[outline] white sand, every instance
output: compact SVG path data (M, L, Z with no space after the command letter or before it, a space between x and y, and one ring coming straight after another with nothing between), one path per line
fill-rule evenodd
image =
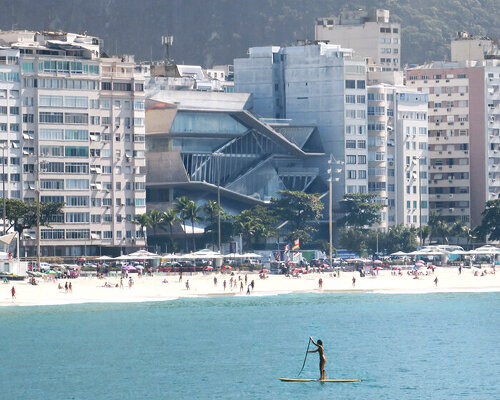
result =
M229 284L230 275L224 274L195 274L191 275L184 273L182 283L177 275L146 277L139 278L133 273L134 284L132 288L128 288L128 282L124 279L124 289L103 287L106 281L113 286L121 280L115 277L103 279L91 278L79 278L70 280L73 286L73 291L67 293L57 288L60 282L64 287L65 280L59 280L55 282L38 279L39 285L35 286L28 284L27 280L23 282L0 283L0 306L24 306L65 304L99 302L135 302L171 300L182 297L233 295L246 295L246 284L241 294L239 287L230 289ZM460 276L457 268L437 268L434 275L422 276L417 280L403 272L403 276L392 276L389 270L379 271L379 276L359 278L359 273L342 272L340 277L333 277L328 273L304 275L299 278L288 278L282 275L270 275L264 281L256 274L248 274L248 284L254 279L256 287L250 296L260 296L293 293L366 292L401 294L447 292L473 292L500 291L500 273L483 276L473 276L473 271L465 268ZM11 299L11 289L14 285L16 290L16 299ZM318 279L323 278L323 289L318 288ZM185 283L188 279L190 284L190 290L186 290ZM214 287L213 279L215 275L219 283ZM352 286L352 276L356 277L355 287ZM227 287L224 291L222 283L227 280ZM439 277L437 288L434 282L435 277ZM235 271L235 278L238 279L238 272ZM244 279L244 272L239 275ZM165 278L169 283L162 283Z

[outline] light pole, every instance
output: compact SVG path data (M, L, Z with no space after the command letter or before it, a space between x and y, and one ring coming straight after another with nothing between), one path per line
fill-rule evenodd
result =
M2 213L3 220L3 235L7 234L6 233L6 208L5 187L5 178L6 180L5 171L5 150L6 144L5 141L2 145L2 190L3 210L3 215Z
M218 228L218 249L220 254L221 252L221 210L220 189L220 159L221 153L214 153L215 158L216 156L217 164L217 200L218 208L217 206Z
M333 259L332 255L333 251L333 223L332 219L333 209L332 211L333 205L333 172L334 174L333 165L334 163L338 164L342 164L342 162L337 162L331 153L328 161L329 167L328 171L329 177L328 182L329 180L329 256L330 268L334 267L333 266ZM336 173L340 173L341 169L339 168L335 170ZM336 178L334 179L337 181L340 179Z
M422 247L422 200L421 202L422 196L421 175L420 166L421 168L421 159L425 158L422 156L416 157L418 156L414 156L413 159L417 161L417 171L418 181L419 203L419 247Z

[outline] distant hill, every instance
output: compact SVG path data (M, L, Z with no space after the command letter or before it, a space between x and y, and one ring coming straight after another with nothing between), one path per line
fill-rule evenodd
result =
M500 37L500 0L279 0L14 0L0 0L0 29L46 29L84 32L104 38L106 52L113 54L122 53L135 54L139 60L161 59L165 51L161 47L160 37L168 33L175 36L171 55L180 63L205 65L232 63L233 58L245 56L248 48L253 46L290 44L299 39L314 39L314 19L338 14L341 9L384 8L391 10L391 19L402 24L402 63L419 63L449 58L449 40L459 31L464 30L476 35L487 35L491 37Z

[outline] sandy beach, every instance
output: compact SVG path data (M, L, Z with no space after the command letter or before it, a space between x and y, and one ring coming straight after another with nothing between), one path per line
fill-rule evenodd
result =
M291 293L371 292L376 293L407 294L449 292L483 292L500 290L500 274L488 274L484 276L474 276L473 270L465 268L460 276L457 268L436 268L435 274L421 276L417 280L403 271L403 276L393 276L389 270L381 270L377 276L368 276L361 278L357 272L341 272L340 277L335 277L328 273L317 273L302 275L298 278L275 275L268 275L266 279L260 279L258 273L249 273L247 277L248 281L246 286L244 280L246 274L235 271L233 278L237 280L237 285L231 288L229 282L232 277L228 274L214 273L206 274L198 273L194 274L184 273L181 282L178 275L162 275L139 277L132 273L134 284L130 288L127 280L123 279L123 288L119 287L120 277L107 277L103 279L82 277L67 281L72 283L72 291L58 288L59 282L64 288L65 280L53 281L38 279L39 285L31 285L26 281L9 282L9 284L0 284L0 306L27 306L69 304L99 302L130 302L163 301L186 297L209 296L247 296L247 288L252 280L256 283L249 296L264 296ZM16 298L12 300L11 287L15 286ZM323 281L322 289L318 284L320 277ZM243 282L243 291L240 291L240 282ZM214 276L219 281L214 286ZM185 288L188 279L190 289ZM352 281L353 275L356 280L354 286ZM227 284L225 290L223 284L225 279ZM438 277L437 287L434 281Z

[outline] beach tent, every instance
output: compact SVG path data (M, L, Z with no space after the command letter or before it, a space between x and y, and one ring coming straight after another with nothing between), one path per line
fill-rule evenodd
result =
M391 256L404 256L408 255L407 253L400 251L397 252L393 253L392 252Z

